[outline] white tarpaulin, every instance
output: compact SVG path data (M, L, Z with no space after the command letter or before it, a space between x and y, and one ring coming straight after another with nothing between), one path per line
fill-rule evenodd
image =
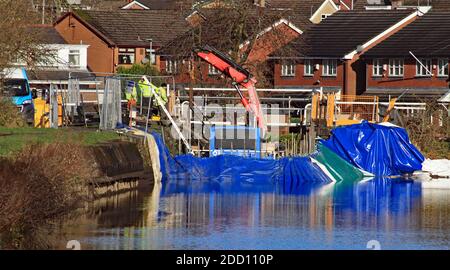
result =
M450 177L450 160L446 159L440 159L436 160L426 159L422 164L422 171L429 172L432 176L445 177Z

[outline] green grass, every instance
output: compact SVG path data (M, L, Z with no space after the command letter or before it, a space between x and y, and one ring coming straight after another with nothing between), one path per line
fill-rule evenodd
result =
M50 129L24 128L10 128L0 127L0 156L9 156L21 150L26 144L39 143L66 142L79 143L85 146L94 145L100 143L119 139L119 135L114 132L100 132L95 130L77 129L70 129L66 128L58 129Z

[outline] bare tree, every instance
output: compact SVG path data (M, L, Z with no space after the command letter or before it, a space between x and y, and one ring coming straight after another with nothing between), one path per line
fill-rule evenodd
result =
M18 65L25 66L29 69L34 69L38 66L47 63L56 57L49 48L45 45L45 41L36 27L31 27L35 24L39 23L39 14L36 13L33 7L28 0L1 0L0 3L0 89L0 96L2 93L2 82L5 75L5 70Z
M258 61L251 57L252 53L263 46L269 51L279 50L286 44L293 39L293 35L286 34L286 29L277 24L282 19L291 19L295 14L290 10L278 10L256 7L252 1L223 0L221 1L216 1L217 6L208 8L201 8L191 13L187 20L192 24L192 28L183 35L176 38L169 44L161 50L161 54L166 55L170 55L175 58L184 59L188 58L193 48L208 44L225 53L229 54L234 61L249 69L253 74L258 76L260 85L268 84L264 79L271 79L266 77L267 73L271 69L268 65L267 61ZM264 32L264 37L260 34ZM268 29L272 29L269 31L264 31ZM204 78L197 78L201 80Z
M37 63L41 62L49 54L48 50L42 44L42 40L38 33L33 30L30 26L39 22L38 14L35 13L33 8L27 0L2 0L0 3L0 49L0 71L1 71L17 63L21 63L25 64L29 67L35 67Z

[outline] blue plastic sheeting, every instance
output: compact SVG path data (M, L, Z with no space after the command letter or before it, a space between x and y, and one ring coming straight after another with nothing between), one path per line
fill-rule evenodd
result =
M359 124L341 127L334 129L330 138L322 143L336 153L341 157L355 166L378 176L393 176L411 173L417 170L421 170L424 157L416 147L410 143L406 130L399 127L374 124L365 121Z
M283 158L278 160L250 158L235 156L229 156L225 155L207 158L198 158L191 155L183 155L172 157L163 143L160 135L156 133L152 133L158 147L160 154L160 164L163 183L167 181L168 189L174 189L169 185L173 185L179 188L181 184L186 191L193 190L200 191L204 189L208 190L212 188L222 189L225 188L233 192L240 191L257 190L261 191L270 189L272 191L275 183L284 193L297 192L299 188L306 183L330 183L331 179L315 164L307 157Z

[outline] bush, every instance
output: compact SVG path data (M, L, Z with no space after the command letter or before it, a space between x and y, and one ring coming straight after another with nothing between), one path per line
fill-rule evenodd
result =
M118 74L138 75L159 76L161 75L159 71L155 66L148 63L144 65L140 64L134 64L130 67L129 68L123 67L119 67L117 71ZM153 79L152 82L153 83L158 86L159 85L163 83L163 80L160 78L156 78L158 79ZM136 81L140 80L138 78L134 78L135 82Z
M7 248L32 248L36 245L39 245L39 241L32 241L36 231L42 226L66 214L82 205L87 199L87 181L92 177L94 169L92 159L86 150L81 145L58 143L41 145L31 145L22 150L19 154L12 158L6 158L0 159L0 229L3 245Z
M17 107L12 103L10 99L2 97L0 97L0 126L8 127L9 128L22 127L26 125L26 123Z
M408 117L404 116L404 126L408 132L411 142L418 147L421 152L428 158L435 159L450 159L450 119L448 114L444 108L436 101L425 101L426 105L426 110L421 113L417 113Z

